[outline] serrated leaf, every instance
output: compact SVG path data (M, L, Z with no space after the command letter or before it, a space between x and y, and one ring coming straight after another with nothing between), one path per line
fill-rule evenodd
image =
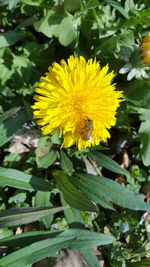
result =
M129 172L121 167L119 164L107 156L103 154L100 152L91 152L87 154L89 155L89 156L101 166L107 169L112 171L113 172L124 175L129 175Z
M136 9L136 7L133 1L134 0L126 0L125 3L125 10L128 14L129 11L135 11Z
M114 2L116 1L109 0L105 0L105 1L101 3L110 5L120 12L126 19L129 19L129 17L127 13L123 7L118 3Z
M75 176L71 177L68 178L71 183L77 188L81 190L88 198L94 201L98 202L98 199L106 201L109 203L110 201L125 208L136 210L145 210L149 211L150 209L150 204L145 203L144 200L145 196L144 195L133 192L129 189L128 188L117 183L110 179L101 176L97 176L88 174L76 174L76 178Z
M34 24L36 30L46 35L47 37L52 38L52 36L54 36L58 38L60 43L65 46L67 46L73 42L76 39L77 35L77 26L75 20L72 15L67 13L62 6L58 8L54 8L50 10L44 18Z
M11 244L13 239L19 247L20 238L22 244L27 244L27 240L34 242L34 236L38 240L41 240L32 244L25 247L6 256L0 260L0 266L14 267L19 266L25 267L27 264L31 264L35 262L48 256L54 256L56 252L60 250L61 248L80 249L88 248L94 246L104 245L109 244L115 241L115 239L113 236L109 236L102 234L97 233L90 231L78 229L72 229L64 231L56 231L52 233L52 231L48 232L49 231L43 232L32 232L20 235L11 238ZM2 244L8 244L10 239L6 238L8 239L2 240ZM45 239L45 241L40 239ZM18 238L18 242L16 241Z
M70 183L68 179L68 175L63 172L64 171L55 170L54 172L53 170L53 175L55 178L57 182L59 188L63 194L65 201L72 207L76 208L80 210L91 211L98 211L96 205L95 205L82 193Z
M25 173L14 169L8 168L0 168L0 186L9 186L21 189L23 189L31 191L50 191L51 189L51 188L50 184L43 179L40 178L35 176L31 175Z
M19 208L15 208L6 210L0 210L0 228L2 228L20 225L29 223L35 221L39 220L41 218L50 214L54 214L61 211L65 209L67 207L50 208L52 207L23 207Z

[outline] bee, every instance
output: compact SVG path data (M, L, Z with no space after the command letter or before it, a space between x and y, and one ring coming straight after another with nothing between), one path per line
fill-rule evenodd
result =
M87 141L90 140L91 136L92 138L93 125L93 121L90 119L85 119L84 122L84 127L81 128L81 134L83 141Z

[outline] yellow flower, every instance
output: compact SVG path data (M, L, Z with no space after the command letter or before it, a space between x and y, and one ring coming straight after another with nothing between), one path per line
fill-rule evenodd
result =
M40 119L36 122L42 126L42 133L45 135L51 133L53 133L58 130L60 131L60 136L63 136L63 142L62 147L69 147L76 143L79 149L85 148L92 145L98 145L102 141L106 142L110 135L108 129L115 125L116 121L115 114L120 102L123 100L120 99L122 91L115 91L115 84L110 84L114 76L113 72L107 74L108 70L108 65L102 68L100 66L99 62L91 59L86 62L85 58L81 56L78 58L71 55L67 61L61 60L60 64L54 62L46 74L46 77L42 77L40 82L35 90L39 94L34 96L36 103L32 106L34 110L34 118Z
M140 47L141 53L142 54L140 54L143 59L143 60L146 65L150 65L150 36L146 36L143 41Z

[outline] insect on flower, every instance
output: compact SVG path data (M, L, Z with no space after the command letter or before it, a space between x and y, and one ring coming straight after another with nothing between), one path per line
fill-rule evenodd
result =
M58 63L54 62L48 69L46 75L40 78L40 82L35 90L36 93L34 97L35 102L32 107L34 110L34 118L38 119L37 124L41 125L43 135L52 134L58 130L63 138L63 142L61 147L65 147L66 148L76 144L79 150L91 146L98 145L101 141L106 142L110 136L109 129L116 124L116 115L117 109L122 101L122 91L116 90L116 84L111 83L114 77L114 72L108 72L109 68L108 65L101 67L100 63L94 59L87 60L82 56L78 57L70 56L66 61L62 60Z
M93 125L93 121L90 119L85 119L84 122L84 127L81 128L81 134L83 141L87 141L91 139L92 135Z

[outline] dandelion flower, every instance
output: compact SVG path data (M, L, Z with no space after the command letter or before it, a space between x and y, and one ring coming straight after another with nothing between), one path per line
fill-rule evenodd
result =
M38 94L34 96L36 102L32 107L34 110L34 118L40 119L36 122L42 126L42 133L45 135L52 133L58 130L60 131L60 136L63 136L63 142L62 147L68 148L74 144L77 144L79 150L80 149L93 145L97 145L102 141L106 142L110 135L108 129L115 125L116 121L115 117L117 108L122 100L120 98L123 92L115 90L115 84L110 84L114 76L113 72L108 73L108 64L101 69L99 62L91 59L87 61L82 56L78 57L70 56L66 63L66 60L61 60L60 64L54 62L52 66L48 70L46 77L42 77L38 86L35 90Z
M140 54L143 59L143 60L146 65L150 65L150 36L146 36L143 41L140 47L141 53L142 54Z

